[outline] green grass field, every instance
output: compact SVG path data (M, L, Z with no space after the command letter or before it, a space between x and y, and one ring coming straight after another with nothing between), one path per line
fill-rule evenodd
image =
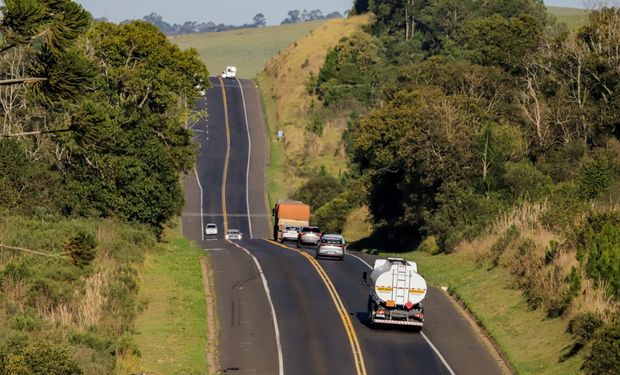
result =
M478 266L462 254L438 255L433 256L419 252L403 254L382 254L383 257L391 255L416 261L422 275L436 287L447 286L466 306L483 327L489 332L518 374L573 375L579 374L579 368L582 359L579 355L560 362L560 358L572 344L571 336L566 332L567 321L562 319L548 319L541 310L530 310L521 292L512 288L512 280L509 273L505 270L497 268L491 270Z
M561 7L547 6L548 11L551 15L555 16L557 21L566 24L569 29L575 29L579 27L587 17L586 9L571 8Z
M205 350L206 346L206 311L200 259L204 254L202 249L177 233L172 233L162 250L152 252L147 254L141 274L140 297L146 304L146 308L136 319L136 332L134 339L141 353L139 370L148 374L207 374Z
M268 60L302 37L326 21L316 21L291 25L264 27L266 28L235 30L231 31L184 35L170 37L172 41L183 48L196 48L212 75L218 75L228 65L237 66L239 78L254 78L264 67Z

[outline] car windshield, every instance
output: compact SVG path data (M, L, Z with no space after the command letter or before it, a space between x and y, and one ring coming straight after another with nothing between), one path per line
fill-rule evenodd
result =
M229 230L228 233L231 234L238 234L239 232L239 230L233 229L231 230Z
M286 227L285 230L290 231L297 231L300 229L296 227Z
M216 228L216 225L214 224L207 224L207 226L205 227L210 228Z
M326 238L322 238L321 243L328 244L335 244L339 245L344 243L343 239L335 237L330 237Z

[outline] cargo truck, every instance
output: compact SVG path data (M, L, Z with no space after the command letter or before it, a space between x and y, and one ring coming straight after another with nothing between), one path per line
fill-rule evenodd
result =
M287 226L296 227L303 227L309 225L310 213L310 206L299 201L285 200L277 203L272 211L273 218L274 218L273 235L274 241L279 241L281 238L283 228Z
M424 319L424 310L421 303L427 294L427 286L423 277L417 273L417 266L415 262L405 260L401 258L388 258L386 259L377 259L369 278L367 272L363 272L363 282L370 287L368 303L368 322L369 326L378 325L391 325L410 326L422 330Z

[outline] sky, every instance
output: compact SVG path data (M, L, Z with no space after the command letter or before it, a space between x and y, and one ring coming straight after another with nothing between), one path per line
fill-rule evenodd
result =
M342 13L352 7L353 0L315 0L311 1L303 0L207 0L74 0L82 5L96 18L104 17L113 22L118 22L128 19L140 19L144 16L153 12L160 14L164 20L170 23L182 23L189 21L224 23L238 25L252 22L252 18L258 13L264 13L268 25L278 24L287 17L288 11L294 9L319 9L325 14L335 11ZM583 0L545 0L546 5L574 7L583 7Z

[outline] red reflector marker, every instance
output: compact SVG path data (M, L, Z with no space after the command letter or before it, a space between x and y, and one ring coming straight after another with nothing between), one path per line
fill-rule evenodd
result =
M411 301L409 301L405 304L405 308L408 310L412 309L414 305Z

